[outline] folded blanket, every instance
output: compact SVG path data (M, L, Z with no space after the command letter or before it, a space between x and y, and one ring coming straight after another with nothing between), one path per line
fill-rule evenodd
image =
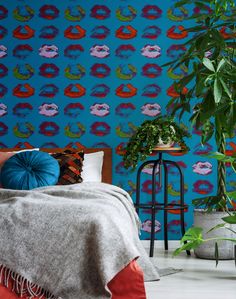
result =
M159 276L149 259L138 237L139 229L139 221L128 193L122 189L112 185L92 182L66 186L56 186L40 188L29 191L21 191L0 189L0 263L30 281L40 286L54 294L52 298L75 299L81 298L85 299L102 299L111 297L110 293L106 287L107 283L132 260L139 257L138 261L144 272L146 280L157 280ZM51 294L47 293L50 299Z

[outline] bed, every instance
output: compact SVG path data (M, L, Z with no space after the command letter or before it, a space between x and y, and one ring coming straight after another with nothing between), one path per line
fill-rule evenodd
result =
M97 154L102 151L104 155L101 166L101 182L91 181L85 177L83 182L79 184L42 187L31 190L24 190L0 189L0 298L8 299L23 298L29 298L96 299L110 298L115 299L145 299L144 280L158 280L159 276L149 259L138 238L139 223L128 193L112 184L112 149L89 149L83 148L86 158L92 153ZM58 154L64 153L65 149L41 149L42 152ZM20 149L2 149L2 153L12 153ZM69 149L76 153L78 149Z

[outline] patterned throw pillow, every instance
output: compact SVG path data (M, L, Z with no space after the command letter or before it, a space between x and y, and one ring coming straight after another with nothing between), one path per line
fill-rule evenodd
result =
M52 156L56 159L58 160L60 167L60 175L58 181L58 185L67 185L72 184L81 183L83 180L81 176L84 155L83 151L75 152L74 152L70 150L65 150L64 152L58 153L53 153Z

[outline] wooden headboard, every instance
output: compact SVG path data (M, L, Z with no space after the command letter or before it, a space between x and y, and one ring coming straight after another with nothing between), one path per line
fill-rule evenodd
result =
M110 148L83 148L83 151L86 153L91 153L101 151L105 152L104 153L104 158L102 172L102 180L104 183L108 183L111 184L112 182L112 149ZM61 152L65 150L65 148L41 148L40 150L47 152L53 152L53 153L57 152ZM2 148L4 149L0 149L0 152L9 152L22 150L22 148ZM73 151L77 151L81 149L69 148L67 148Z

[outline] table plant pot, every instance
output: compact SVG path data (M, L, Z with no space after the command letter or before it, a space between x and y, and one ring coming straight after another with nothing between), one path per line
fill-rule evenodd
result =
M188 148L184 140L185 137L189 137L190 135L183 126L175 122L174 118L167 115L161 115L151 120L146 120L137 127L137 129L133 135L129 140L125 149L125 153L123 157L124 165L126 168L130 168L134 170L137 166L138 162L143 161L152 154L153 149L160 147L164 149L169 148L174 144L179 144L180 147L188 151Z

